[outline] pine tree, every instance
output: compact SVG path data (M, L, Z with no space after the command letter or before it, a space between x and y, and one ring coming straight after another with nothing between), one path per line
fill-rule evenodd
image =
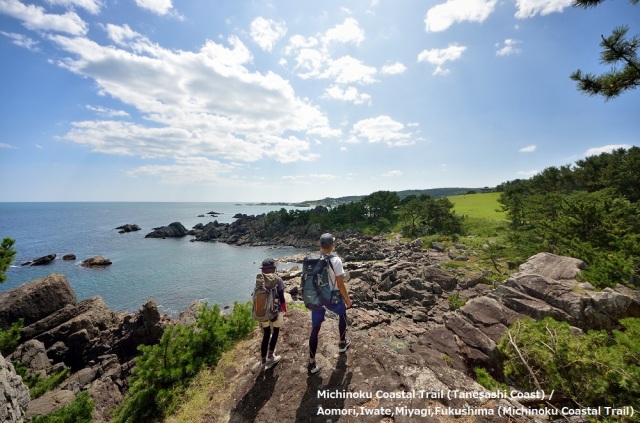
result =
M610 71L597 75L589 73L585 74L580 70L575 71L571 76L572 80L576 81L579 90L589 95L601 95L607 100L616 97L625 91L637 88L640 84L640 62L638 58L638 50L640 46L640 37L636 35L627 39L628 26L623 25L614 29L609 38L601 35L602 41L600 45L602 49L600 56L601 63L613 66ZM605 0L575 0L574 7L593 8ZM632 4L637 5L640 0L629 0Z
M10 266L17 252L12 248L16 240L9 238L4 238L0 246L0 283L4 283L7 279L4 273Z

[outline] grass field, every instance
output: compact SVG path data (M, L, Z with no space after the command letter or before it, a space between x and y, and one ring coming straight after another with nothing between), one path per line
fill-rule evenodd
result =
M500 193L484 193L482 194L468 194L448 197L455 206L454 209L455 213L459 215L463 215L467 217L502 221L503 220L507 220L505 214L498 209L500 208L498 200Z

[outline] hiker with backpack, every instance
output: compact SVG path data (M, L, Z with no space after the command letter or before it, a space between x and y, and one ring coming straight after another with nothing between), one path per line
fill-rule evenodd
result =
M308 370L309 374L316 374L320 369L315 359L318 345L318 335L327 310L334 312L339 318L339 337L338 352L345 353L351 345L351 340L346 337L347 325L347 309L351 307L352 303L344 283L344 277L345 273L341 259L337 256L331 254L334 248L335 238L331 233L325 233L320 238L321 255L313 255L306 257L303 262L302 287L303 298L306 307L311 310L312 327L309 339L309 355Z
M253 295L253 305L252 314L253 318L259 321L263 330L263 336L261 346L261 363L263 370L267 370L280 361L281 357L275 354L275 349L279 334L279 330L283 323L283 318L287 311L284 293L284 283L282 279L275 274L276 270L276 265L273 259L269 258L262 261L261 272L256 275L256 285Z

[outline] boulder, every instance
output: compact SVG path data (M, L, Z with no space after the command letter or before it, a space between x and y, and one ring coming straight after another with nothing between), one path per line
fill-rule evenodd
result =
M114 229L119 230L120 235L121 234L142 230L141 229L137 224L136 224L125 224Z
M18 348L8 358L13 362L19 362L32 372L44 371L46 372L51 366L50 360L49 360L43 343L32 339L18 346Z
M30 402L30 397L29 390L22 382L21 377L17 375L14 368L10 362L6 361L2 355L0 355L0 422L4 422L21 423L25 421L25 415Z
M74 400L75 396L74 391L64 390L57 390L53 391L50 391L38 398L31 401L26 416L29 420L35 416L50 414L69 404Z
M91 268L103 268L108 266L112 264L112 262L108 259L101 256L94 256L94 257L84 260L81 264L81 266Z
M26 266L28 265L33 266L37 266L46 265L51 263L55 260L56 256L57 255L52 253L52 254L37 258L37 259L23 263L22 266Z
M519 274L536 274L551 279L558 280L575 280L578 273L586 268L586 264L581 260L569 257L561 256L542 252L531 257L519 267Z
M23 317L25 327L69 305L74 306L77 302L76 295L69 284L65 276L60 274L52 274L43 278L29 282L0 294L0 329L6 329L19 319Z
M145 238L155 238L178 237L182 237L188 235L188 230L179 222L174 222L169 225L157 228L155 228L152 232L145 235Z
M77 258L75 254L65 254L62 259L65 261L69 261L76 260L76 258Z

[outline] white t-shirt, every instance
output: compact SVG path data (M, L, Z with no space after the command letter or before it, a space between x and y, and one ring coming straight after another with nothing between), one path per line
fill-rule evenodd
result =
M336 280L336 276L341 276L345 274L344 268L342 262L340 258L332 255L330 258L331 266L329 266L328 271L329 280L332 290L338 290Z

